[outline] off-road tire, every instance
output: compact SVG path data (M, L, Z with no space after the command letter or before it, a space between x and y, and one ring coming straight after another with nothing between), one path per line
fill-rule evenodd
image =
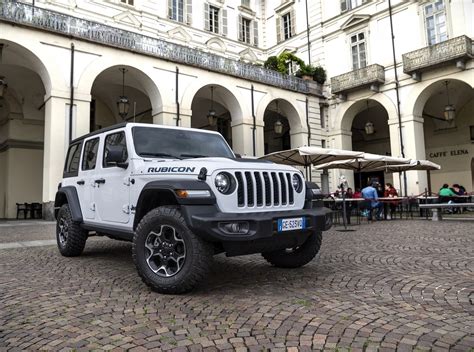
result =
M137 227L133 238L132 253L133 259L139 274L145 284L152 288L151 289L160 293L171 294L176 294L188 292L204 280L209 271L214 252L212 246L195 235L187 226L178 208L162 206L154 209L149 212L142 218ZM149 236L152 232L157 233L162 231L163 226L172 227L180 237L180 241L184 242L185 248L185 256L184 261L181 267L173 276L167 277L160 276L151 269L146 259L150 254L150 250L145 244Z
M284 268L297 268L303 266L311 261L316 256L320 249L322 241L322 232L316 232L315 230L301 246L294 248L290 251L286 249L262 253L262 255L268 262L277 267Z
M58 213L56 227L56 236L58 248L62 255L68 257L72 257L81 255L84 249L88 236L88 232L80 227L79 223L73 221L69 206L68 204L63 204ZM61 231L61 226L63 226L63 230L66 225L66 237Z

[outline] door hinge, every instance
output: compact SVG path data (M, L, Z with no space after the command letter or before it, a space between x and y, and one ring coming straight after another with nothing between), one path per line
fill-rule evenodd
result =
M95 208L95 203L91 203L90 205L90 209L91 211L95 211L96 209L95 210L96 206Z
M129 205L125 205L122 207L122 211L126 214L130 214L130 207Z

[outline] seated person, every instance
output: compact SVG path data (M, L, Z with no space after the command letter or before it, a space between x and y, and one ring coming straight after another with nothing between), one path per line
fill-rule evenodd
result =
M442 188L439 191L439 199L440 203L445 203L451 200L450 198L456 196L456 194L450 189L448 184L443 184Z
M393 198L394 197L398 197L398 194L396 190L391 183L386 183L385 187L384 196L385 197ZM393 212L394 214L398 202L394 201L389 203L390 211L390 217L393 217ZM387 217L388 219L388 214Z
M359 188L356 188L352 198L362 198L362 193L361 193Z
M377 186L377 182L372 182L372 184L362 189L362 197L367 200L370 200L371 202L370 204L372 209L376 209L376 218L377 220L381 220L381 216L383 208L383 204L380 202L378 202L378 196L377 191L375 187ZM368 220L372 220L372 213L373 212L369 211Z

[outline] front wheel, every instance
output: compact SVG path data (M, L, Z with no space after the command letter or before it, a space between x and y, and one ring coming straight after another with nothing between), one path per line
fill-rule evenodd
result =
M68 204L64 204L60 209L57 216L56 233L57 244L60 252L63 256L69 257L78 256L82 253L85 246L88 235L88 232L82 229L79 224L73 221L69 206Z
M297 268L303 266L311 261L319 251L322 243L322 232L313 232L304 243L300 246L269 252L262 253L262 255L268 262L277 267L284 268Z
M132 250L133 258L139 274L144 282L154 290L161 293L174 294L188 292L204 279L209 270L213 254L212 246L195 235L187 226L179 210L172 207L158 207L145 215L138 225L134 236Z

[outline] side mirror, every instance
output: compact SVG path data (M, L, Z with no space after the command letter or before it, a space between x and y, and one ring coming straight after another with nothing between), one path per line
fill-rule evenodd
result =
M235 157L237 159L243 158L242 157L242 155L241 154L237 154L236 152Z
M107 165L114 166L114 165L118 167L126 169L128 167L128 163L126 161L126 157L125 148L122 146L109 146L106 152L106 154L105 161Z

